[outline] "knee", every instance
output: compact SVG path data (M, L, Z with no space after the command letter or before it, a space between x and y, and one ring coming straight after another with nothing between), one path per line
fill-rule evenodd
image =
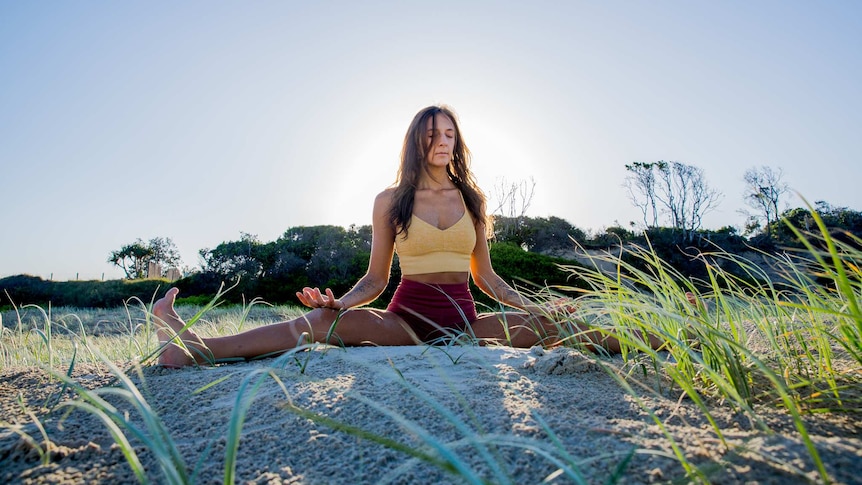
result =
M286 333L299 340L302 334L307 334L309 339L320 342L324 339L334 318L328 318L323 309L315 309L292 320L284 321L276 324Z

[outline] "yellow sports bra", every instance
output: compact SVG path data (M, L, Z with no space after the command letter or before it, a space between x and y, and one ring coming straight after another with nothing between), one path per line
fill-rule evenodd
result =
M409 229L409 237L404 237L403 233L396 236L395 249L398 255L402 275L408 275L447 272L468 272L470 267L470 258L476 243L476 229L466 207L463 216L452 226L444 230L438 228L413 215Z

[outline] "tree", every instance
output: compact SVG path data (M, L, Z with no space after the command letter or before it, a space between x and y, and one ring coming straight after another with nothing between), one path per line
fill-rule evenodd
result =
M147 266L146 262L153 254L151 250L139 239L135 243L124 245L119 251L112 251L108 259L109 262L121 268L124 272L127 279L137 279L145 277Z
M203 260L202 268L204 272L213 273L224 279L232 279L238 277L257 277L263 275L265 271L263 256L268 253L256 235L241 232L241 240L224 242L212 249L203 249L198 252Z
M178 250L171 239L156 237L147 242L137 239L134 243L125 245L117 251L112 251L107 261L123 269L127 279L138 279L153 276L160 277L164 275L149 275L149 262L157 263L166 270L170 267L178 267L182 262Z
M536 182L532 177L528 180L521 180L517 182L510 182L505 178L500 178L494 188L494 196L497 206L491 213L495 215L514 218L525 216L526 212L530 205L535 192Z
M774 226L774 222L778 221L780 216L779 205L781 199L790 189L782 180L783 172L779 167L776 171L766 165L749 169L744 174L743 179L745 183L744 200L746 204L758 212L754 215L750 215L746 230L748 232L753 232L760 227L760 221L769 233Z
M263 243L255 235L242 233L239 241L223 242L213 249L205 249L200 252L202 259L202 274L217 281L238 281L238 288L235 294L260 296L270 301L290 301L295 291L305 286L331 287L336 294L346 292L362 275L367 268L371 248L372 230L370 225L358 226L352 225L346 229L339 226L321 225L293 227L285 231L276 241Z
M643 163L645 162L635 162L624 166L629 173L623 185L628 189L629 197L632 203L641 210L645 227L657 227L659 215L656 198L656 181L655 170L658 165L666 165L666 162Z
M626 185L629 189L631 201L643 211L645 224L649 227L658 226L658 215L662 214L668 217L669 226L680 230L690 239L701 226L704 215L716 208L723 195L709 186L701 168L675 161L669 162L659 161L650 163L636 162L625 167L630 173L626 180ZM653 226L650 226L649 216L651 216Z
M791 226L813 240L817 240L822 237L810 207L789 209L782 212L777 220L771 223L760 237L780 246L803 247L802 243L790 227ZM832 238L846 244L857 245L858 241L862 240L862 211L851 209L846 207L836 206L822 200L815 202L814 210L822 220Z
M562 218L552 216L547 218L527 218L527 225L530 229L527 235L526 244L529 251L540 253L545 253L557 251L568 251L574 249L576 243L573 241L583 242L586 238L586 233Z
M533 178L516 182L510 182L502 177L495 186L493 200L497 207L491 213L495 218L495 235L509 241L517 241L518 245L523 245L527 237L525 225L526 213L534 196L536 183Z
M164 238L156 237L149 240L149 247L152 252L152 261L161 265L166 270L171 267L178 267L182 264L182 260L179 251L176 246L170 238Z
M563 219L556 217L544 218L540 217L534 218L523 216L519 218L503 217L497 217L494 222L494 241L510 243L520 247L524 250L541 253L570 249L574 247L573 238L578 241L583 241L586 237L585 232Z
M314 252L310 256L306 269L309 278L316 286L332 288L336 293L345 292L356 282L367 267L371 248L370 231L366 231L366 225L358 229L352 225L347 231L343 227L333 226L318 226L319 230L316 235Z

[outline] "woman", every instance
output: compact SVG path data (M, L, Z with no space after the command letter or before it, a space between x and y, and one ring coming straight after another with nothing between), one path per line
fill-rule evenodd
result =
M175 367L227 358L252 357L281 352L294 348L305 335L314 341L346 345L407 345L432 342L444 336L465 332L484 342L497 342L519 347L553 344L571 334L561 335L562 329L547 317L548 309L525 298L498 276L492 268L486 237L488 233L484 197L474 180L469 167L470 154L464 142L454 113L446 106L432 106L422 110L415 116L405 136L396 184L381 193L374 199L371 254L367 272L350 291L337 299L330 289L305 288L296 294L300 301L314 310L294 320L268 325L227 337L201 338L189 329L180 335L190 353L173 344L167 346L159 359L159 364ZM159 340L166 343L185 325L172 307L178 290L173 288L153 306L153 312L160 324ZM386 311L360 307L376 299L386 288L394 252L399 255L402 279ZM478 288L502 304L524 311L477 315L467 282L470 275ZM590 345L598 344L610 351L619 351L619 341L573 325L576 338Z

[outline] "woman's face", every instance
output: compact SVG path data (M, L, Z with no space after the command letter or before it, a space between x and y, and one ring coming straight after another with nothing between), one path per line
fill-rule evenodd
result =
M451 119L442 113L436 113L433 120L429 117L426 128L427 152L427 163L432 166L441 167L446 167L453 160L456 138L455 126Z

